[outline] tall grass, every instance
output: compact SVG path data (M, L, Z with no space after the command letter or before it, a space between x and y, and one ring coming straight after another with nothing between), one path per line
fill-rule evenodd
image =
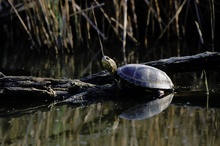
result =
M6 5L0 8L0 25L3 32L0 37L3 38L3 35L8 34L6 40L10 40L11 37L17 37L24 36L22 41L29 39L34 48L44 52L53 52L57 54L65 52L69 53L80 47L87 48L92 48L93 43L97 41L97 30L102 39L107 43L113 41L122 46L124 54L126 54L125 47L126 42L137 44L140 44L141 49L146 49L150 43L154 43L160 41L171 41L183 39L188 39L191 41L200 40L202 36L195 31L199 27L204 38L204 43L213 45L212 50L214 52L215 28L215 18L219 11L215 7L215 1L213 0L206 1L196 0L191 1L183 0L178 1L172 0L168 1L148 0L124 0L118 1L114 0L101 3L99 1L61 0L21 0L17 1L13 0L2 0L0 3ZM94 18L92 12L93 7L94 8L97 21L97 28L94 22ZM19 33L10 33L17 30L23 30L24 35ZM21 24L12 29L11 24Z

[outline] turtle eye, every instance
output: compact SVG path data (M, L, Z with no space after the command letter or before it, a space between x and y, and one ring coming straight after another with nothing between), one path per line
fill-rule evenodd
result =
M106 56L105 58L106 60L110 60L110 58Z

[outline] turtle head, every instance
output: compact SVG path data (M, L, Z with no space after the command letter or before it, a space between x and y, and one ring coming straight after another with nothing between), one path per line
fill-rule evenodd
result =
M117 68L117 66L114 60L107 56L103 56L102 59L102 61L101 61L104 68L110 72L112 74L114 74L116 72Z

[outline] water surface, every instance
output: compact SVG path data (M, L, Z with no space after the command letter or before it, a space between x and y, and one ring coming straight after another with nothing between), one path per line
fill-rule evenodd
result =
M185 146L208 145L212 146L220 144L220 121L219 123L220 113L219 102L220 94L219 90L220 84L219 71L206 71L205 75L203 70L196 72L176 74L171 76L177 90L177 93L174 95L172 103L162 112L149 118L141 120L128 120L119 117L116 103L112 101L107 101L85 106L74 108L69 105L62 105L49 108L47 103L37 103L15 102L1 103L0 108L0 143L3 145L91 145L103 145L107 146L114 145L122 146L133 145L165 145L169 146L174 145ZM22 75L43 77L64 78L78 78L101 70L99 59L101 57L96 57L97 53L87 54L82 54L79 56L74 55L52 56L44 56L31 54L25 57L18 52L11 56L7 53L1 54L1 62L0 67L1 71L7 75ZM207 97L207 85L204 83L206 78L208 82L208 88L210 93Z

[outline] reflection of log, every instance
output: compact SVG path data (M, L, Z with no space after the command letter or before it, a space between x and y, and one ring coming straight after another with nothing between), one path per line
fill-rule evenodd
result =
M66 99L67 100L76 100L74 101L89 99L106 98L115 96L116 90L116 86L113 84L114 80L112 76L104 71L81 79L80 80L62 79L42 78L18 76L5 76L0 73L0 100L10 100L14 99L31 100L50 100L50 101ZM194 70L211 69L216 69L220 67L220 64L215 62L220 62L220 53L214 53L207 52L199 54L192 56L178 57L145 63L147 64L161 69L167 72L173 73L180 72L190 71Z

